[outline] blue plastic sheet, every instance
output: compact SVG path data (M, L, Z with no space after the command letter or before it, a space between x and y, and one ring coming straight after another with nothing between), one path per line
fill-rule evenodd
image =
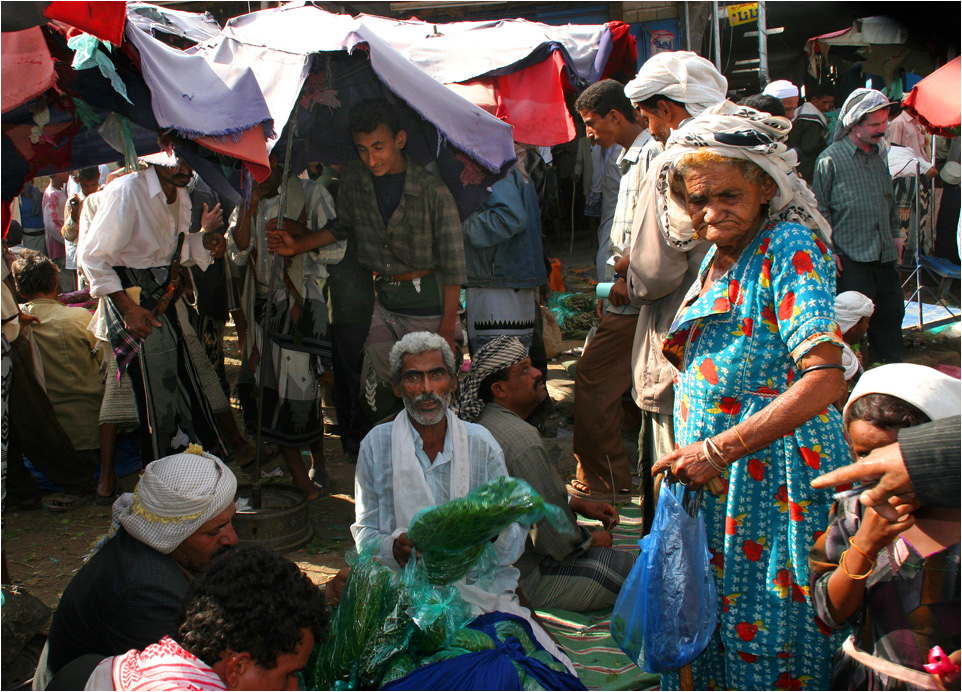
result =
M505 613L495 612L479 616L468 627L483 632L494 640L495 648L465 654L421 667L405 677L389 683L382 688L386 690L520 690L525 689L560 690L586 690L585 686L574 675L551 668L543 659L547 654L536 641L528 623L522 619ZM505 629L497 625L513 620L527 635L524 643L516 636L504 636ZM526 652L525 645L536 650ZM561 664L555 661L555 666L561 669Z
M640 667L650 673L662 673L676 670L689 663L706 648L717 624L717 595L711 571L705 526L700 511L701 490L693 494L683 486L664 483L662 487L651 532L639 544L641 554L624 584L614 607L610 629L614 641Z

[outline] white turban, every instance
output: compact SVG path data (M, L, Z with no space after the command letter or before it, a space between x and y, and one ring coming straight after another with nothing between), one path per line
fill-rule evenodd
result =
M675 166L683 155L705 148L723 157L746 159L756 164L772 178L778 189L770 204L772 220L800 223L812 230L817 230L827 243L831 237L831 227L817 209L817 202L810 188L796 173L797 153L784 144L792 126L788 119L725 101L708 108L700 115L689 120L668 139L665 151L650 163L648 177L653 178L653 185L643 184L638 207L654 204L653 213L669 245L681 249L687 249L695 240L685 201L670 188ZM646 190L655 187L654 200L646 199Z
M762 93L779 99L785 99L799 96L799 89L791 82L787 80L777 80L772 82L764 89Z
M625 95L634 103L644 100L656 95L662 95L669 99L685 104L690 115L697 116L708 107L724 101L728 86L727 79L719 73L710 61L690 51L658 53L644 63L636 76L625 88Z
M871 317L874 312L874 302L866 296L856 291L845 291L837 296L835 300L835 307L840 328L843 335L856 325L862 317Z
M860 88L854 90L846 99L839 113L832 141L838 141L846 136L857 123L867 114L894 105L882 92L872 89Z
M234 500L237 484L234 474L215 456L202 452L176 454L151 462L145 469L133 493L125 493L113 504L113 519L133 537L163 554L169 554L208 521L223 512Z
M933 421L958 415L962 406L962 382L927 366L905 363L883 365L864 373L853 390L843 412L843 416L847 416L848 410L856 400L869 394L885 394L896 397L916 407L928 416Z

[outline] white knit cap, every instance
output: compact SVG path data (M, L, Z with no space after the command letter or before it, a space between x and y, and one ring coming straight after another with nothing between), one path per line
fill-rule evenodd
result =
M933 368L916 364L899 363L885 365L865 372L855 386L843 412L843 417L847 415L849 409L856 400L869 394L885 394L896 397L917 407L933 421L959 415L962 404L962 381L944 374Z
M629 100L635 103L656 95L662 95L672 100L685 104L690 115L697 116L708 107L724 101L728 86L727 79L717 71L710 61L690 51L676 51L656 54L644 63L633 80L625 88L625 93Z
M791 82L787 80L777 80L772 82L764 89L762 93L780 99L784 99L799 96L799 88Z
M862 293L855 291L846 291L837 295L835 302L835 307L840 330L844 334L856 325L862 317L871 317L874 312L874 302Z
M175 454L152 462L145 469L133 493L124 493L113 505L113 518L133 537L163 554L169 554L208 521L221 513L234 501L237 485L236 477L220 459L204 452Z

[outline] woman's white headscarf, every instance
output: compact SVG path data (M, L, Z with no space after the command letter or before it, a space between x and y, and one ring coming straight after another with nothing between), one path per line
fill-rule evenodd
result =
M855 90L848 96L839 112L835 130L833 136L833 142L844 138L859 121L866 114L894 105L889 98L879 91L873 89L861 88Z
M950 417L959 414L962 403L962 382L933 368L917 364L900 363L881 366L865 372L856 385L843 411L843 416L847 416L847 412L856 400L869 394L884 394L896 397L913 405L923 412L933 421Z
M777 191L769 206L772 220L796 222L819 232L827 243L831 238L831 227L817 209L817 202L810 188L796 173L797 153L788 148L785 142L792 126L788 119L725 101L707 109L699 116L688 121L669 138L664 152L651 163L648 174L654 178L642 187L649 189L654 185L654 202L659 227L669 244L680 249L686 249L695 240L685 201L672 192L671 183L675 167L682 156L700 149L708 149L722 157L746 159L761 167L775 182Z

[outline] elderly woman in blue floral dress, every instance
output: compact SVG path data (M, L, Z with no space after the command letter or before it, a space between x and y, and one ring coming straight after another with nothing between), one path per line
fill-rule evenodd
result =
M719 628L708 647L691 665L695 689L827 689L832 655L841 640L816 618L807 584L807 553L825 525L831 504L830 493L811 489L810 479L852 459L839 414L832 404L845 389L841 358L842 342L834 308L835 276L832 256L823 238L830 238L830 228L817 211L813 194L795 173L796 156L784 146L790 121L726 102L709 109L672 135L665 153L654 164L654 204L668 243L680 248L700 240L712 244L663 344L663 352L676 369L674 422L678 449L656 462L654 472L668 471L681 482L697 487L708 484L703 507L718 596ZM678 688L677 674L663 675L662 689Z

